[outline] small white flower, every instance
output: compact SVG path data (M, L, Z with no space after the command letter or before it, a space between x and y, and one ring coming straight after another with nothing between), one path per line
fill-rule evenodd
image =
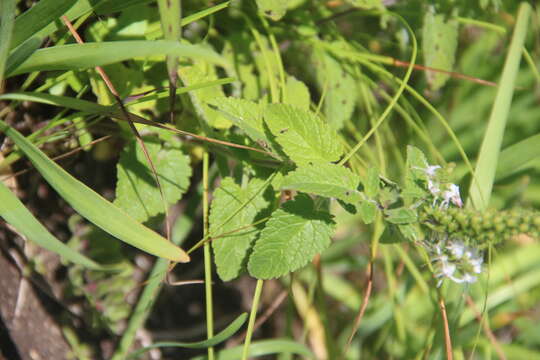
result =
M427 164L429 165L424 169L424 171L429 178L433 178L435 175L436 170L441 168L441 166L437 165L431 165Z
M434 182L430 179L428 179L428 189L432 195L437 196L437 195L440 191L439 184Z
M438 275L441 276L452 278L456 270L456 265L452 263L448 262L442 262L442 264L441 273Z
M462 258L465 252L465 245L460 241L454 241L447 247L455 258L460 259Z
M448 190L443 193L443 198L444 198L443 202L441 206L447 207L450 202L459 207L462 207L462 201L460 195L459 187L458 186L454 184L450 184Z
M462 281L466 283L475 283L477 279L476 276L474 276L468 273L465 273L463 277Z
M482 265L483 261L482 257L475 257L477 258L473 258L469 261L472 266L474 273L478 274L481 273L482 269Z

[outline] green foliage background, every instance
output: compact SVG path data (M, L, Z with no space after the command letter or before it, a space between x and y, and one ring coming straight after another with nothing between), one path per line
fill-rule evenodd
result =
M34 2L7 0L0 2L0 81L0 130L6 136L1 167L7 174L31 165L38 172L79 215L63 215L70 234L68 241L42 225L43 218L28 211L33 193L21 199L0 182L0 214L14 229L15 233L61 256L68 271L63 302L81 296L90 318L86 323L94 334L105 334L116 343L110 358L123 359L132 351L135 333L157 318L163 302L156 302L171 261L183 263L173 273L184 281L186 273L205 280L204 293L194 302L205 309L205 320L183 321L176 326L189 330L205 325L206 339L194 342L173 338L170 343L156 343L166 356L199 356L181 349L202 349L207 359L235 359L266 355L282 360L296 358L341 359L419 358L537 358L540 354L537 314L540 295L540 255L537 216L540 205L540 136L539 9L512 1L384 1L236 0L217 4L201 0L184 1L42 0ZM445 281L440 288L422 241L430 238L430 231L465 237L486 250L484 272L475 284L463 285ZM113 196L76 178L75 167L62 168L50 158L76 148L79 159L116 168ZM450 214L427 205L426 176L421 170L430 164L443 166L441 183L457 183L467 209L453 208ZM279 297L274 289L283 290L288 296L269 320L271 330L253 331L259 300L265 310ZM224 295L220 286L236 288L252 308L223 311L213 302ZM65 329L76 358L95 358L98 348L77 338L82 332L73 323ZM17 130L29 102L39 104L41 125ZM147 281L141 289L134 284L136 258L154 259L153 268L143 272ZM246 321L245 310L252 310L243 344L224 351L220 344L229 342ZM70 20L86 43L77 45L60 16ZM102 66L117 90L115 97L94 67ZM127 304L122 298L133 291L140 291L136 304ZM244 280L257 287L254 293L240 287ZM87 292L88 284L97 285L97 292ZM439 307L442 300L446 305L446 319ZM144 349L131 355L145 356Z

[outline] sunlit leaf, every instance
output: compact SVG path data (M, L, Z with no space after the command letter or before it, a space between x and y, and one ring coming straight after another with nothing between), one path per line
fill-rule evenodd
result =
M263 279L277 278L302 267L308 263L315 255L320 253L330 245L330 238L333 232L334 224L329 213L317 210L313 201L309 196L300 194L293 200L284 203L280 209L274 211L256 242L248 264L249 273L256 278Z
M237 185L232 178L224 178L219 188L215 190L210 213L210 234L215 237L212 242L218 274L222 280L227 281L234 279L245 271L248 253L254 240L259 233L259 227L251 226L256 220L265 216L264 210L269 206L269 200L264 197L265 182L258 179L253 179L244 187Z
M294 171L286 175L283 180L281 186L282 189L295 190L327 197L337 198L349 203L356 203L362 199L361 193L357 191L360 181L359 176L353 173L344 166L328 163L322 164L301 166Z

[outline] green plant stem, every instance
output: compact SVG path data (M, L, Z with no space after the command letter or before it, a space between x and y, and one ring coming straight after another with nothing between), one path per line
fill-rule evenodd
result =
M206 315L207 333L207 338L209 339L214 336L213 311L212 286L212 277L211 260L210 243L204 243L204 262L205 284ZM208 192L209 188L208 174L209 170L209 155L206 150L203 155L203 236L207 237L208 231L208 224L209 196ZM210 346L207 350L209 360L214 360L214 348Z
M254 328L259 302L263 287L264 281L258 278L255 291L253 298L252 306L249 319L248 328L246 333L246 337L244 343L242 355L242 360L247 360L249 355L249 349Z

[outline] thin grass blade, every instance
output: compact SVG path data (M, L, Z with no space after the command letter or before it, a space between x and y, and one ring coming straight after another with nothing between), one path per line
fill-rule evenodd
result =
M191 343L179 342L163 342L154 344L150 346L145 347L132 353L128 357L128 359L133 358L137 358L145 352L150 350L154 348L167 347L181 347L185 348L198 349L207 348L218 344L224 341L229 338L240 329L240 328L245 322L247 318L247 313L244 313L239 316L225 329L218 334L213 337L203 341L195 342Z
M0 92L2 88L2 84L4 76L4 72L12 38L13 30L14 26L15 6L16 0L5 0L0 3Z
M227 63L219 54L206 47L197 45L183 44L173 41L159 40L155 41L139 40L121 41L61 45L38 50L26 61L6 76L11 76L34 71L61 70L70 70L79 71L83 69L92 68L122 61L138 57L146 57L160 55L174 55L205 60L211 63L226 67Z
M65 259L88 268L98 270L103 270L104 268L92 260L74 250L63 243L51 234L30 212L22 203L8 188L4 183L0 181L0 216L2 217L20 233L26 237L27 239L48 250L58 254Z

